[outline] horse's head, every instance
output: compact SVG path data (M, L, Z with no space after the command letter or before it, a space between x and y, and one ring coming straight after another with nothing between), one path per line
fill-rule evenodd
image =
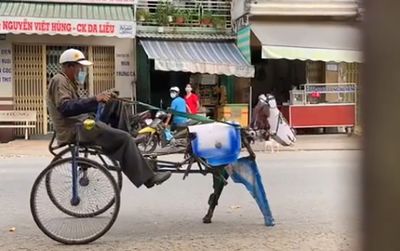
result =
M273 108L271 109L277 108L277 105L276 100L274 96L270 94L267 94L266 97L266 101L270 108Z

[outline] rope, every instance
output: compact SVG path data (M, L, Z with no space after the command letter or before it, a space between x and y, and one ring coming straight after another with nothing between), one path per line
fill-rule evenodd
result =
M235 124L223 121L214 120L200 115L185 113L186 112L181 112L171 109L170 108L166 110L149 104L138 101L132 101L120 98L113 98L127 103L140 105L148 108L154 110L163 111L167 113L170 113L174 115L191 119L201 122L206 123L215 123L213 122L223 123L231 126L240 127L240 125Z

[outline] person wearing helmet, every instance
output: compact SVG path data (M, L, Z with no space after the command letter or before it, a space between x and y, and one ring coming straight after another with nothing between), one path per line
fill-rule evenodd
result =
M78 132L80 142L100 146L105 154L119 162L124 173L131 181L135 186L139 187L143 184L149 188L156 184L160 184L170 177L172 173L154 173L139 151L134 140L127 132L113 128L99 121L97 121L93 129L87 130L77 125L89 118L89 113L96 113L97 109L99 103L105 103L109 101L111 97L110 92L103 92L95 96L86 98L81 98L78 94L78 85L83 83L86 77L86 68L93 64L86 59L83 53L76 49L68 49L61 54L59 61L62 67L62 71L55 75L50 81L47 96L47 101L49 114L54 126L58 144L75 143Z
M170 96L172 99L171 105L171 109L176 111L186 113L186 103L184 99L179 96L179 92L180 92L179 88L176 86L174 86L170 88ZM171 129L172 130L174 130L180 127L186 127L187 125L187 118L175 115L174 115L172 120ZM165 126L168 126L172 116L172 114L168 114L167 121L166 119Z

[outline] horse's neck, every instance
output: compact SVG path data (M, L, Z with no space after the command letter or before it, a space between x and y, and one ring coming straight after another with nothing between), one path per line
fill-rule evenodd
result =
M279 115L280 112L278 108L276 107L272 107L274 108L270 107L270 115L271 117L275 117L275 116Z

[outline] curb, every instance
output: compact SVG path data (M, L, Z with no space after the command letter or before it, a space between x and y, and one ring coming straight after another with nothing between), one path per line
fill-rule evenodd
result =
M363 149L359 148L301 148L297 149L279 149L279 151L273 151L276 152L290 152L307 151L360 151ZM266 151L258 149L253 149L253 151L257 152L261 152L268 153L272 151Z

